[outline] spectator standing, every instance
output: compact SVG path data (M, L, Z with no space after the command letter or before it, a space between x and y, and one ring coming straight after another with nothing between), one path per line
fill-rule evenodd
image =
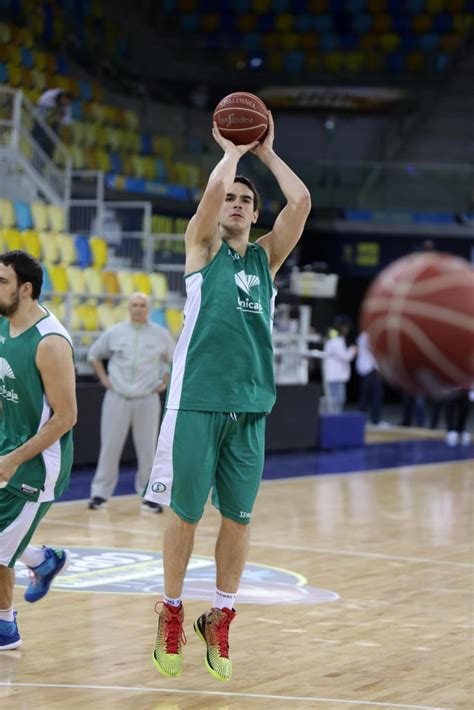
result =
M72 95L59 88L55 88L46 90L39 98L37 105L37 110L40 116L49 126L54 133L58 134L61 125L70 125L72 122ZM54 148L54 141L50 135L39 121L36 121L33 131L33 138L50 158L53 156Z
M356 345L348 346L346 340L351 328L351 321L347 316L341 315L335 318L333 327L330 331L324 346L323 369L323 378L329 413L335 414L343 411L346 401L346 385L351 375L351 368L350 364L357 352Z
M371 350L367 332L364 331L359 334L357 341L357 356L355 366L360 379L359 408L363 412L368 412L372 424L377 425L381 424L381 409L383 397L383 382L377 367L377 364Z
M174 349L174 342L168 330L149 320L150 300L146 294L137 291L129 299L130 319L114 325L102 333L90 348L88 357L101 383L106 389L101 411L101 447L96 471L91 486L91 497L88 508L95 510L105 507L107 500L112 496L118 480L120 459L127 435L131 426L138 463L134 489L140 496L146 486L153 462L158 434L161 409L159 393L165 390L169 377L168 372ZM142 509L160 513L162 509L159 504L143 500ZM108 360L108 372L104 366L103 360Z

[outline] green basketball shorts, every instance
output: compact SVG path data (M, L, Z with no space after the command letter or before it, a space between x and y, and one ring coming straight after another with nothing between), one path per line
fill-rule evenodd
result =
M16 561L21 555L29 543L41 520L52 505L52 501L41 503L27 500L22 497L17 496L2 488L0 492L0 565L4 566L13 567Z
M223 516L243 524L249 523L263 472L265 428L266 415L258 413L226 413L180 410L167 410L163 419L154 464L144 496L147 500L171 507L185 522L195 523L201 519L211 488L213 503Z

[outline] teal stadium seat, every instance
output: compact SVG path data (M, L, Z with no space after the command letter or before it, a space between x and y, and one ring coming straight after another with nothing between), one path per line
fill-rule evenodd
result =
M33 221L30 206L28 203L20 201L14 201L14 207L17 227L21 230L32 229L33 227Z

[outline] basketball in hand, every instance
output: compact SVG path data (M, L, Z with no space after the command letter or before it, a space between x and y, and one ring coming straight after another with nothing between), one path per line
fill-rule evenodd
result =
M474 271L468 262L461 258L442 253L411 254L396 261L380 273L372 283L363 302L361 312L361 329L367 331L371 348L383 376L390 382L408 392L440 399L456 388L468 388L474 384Z
M224 97L217 106L213 115L213 121L215 121L222 136L237 145L248 144L254 141L263 139L268 129L268 110L264 103L255 95L245 92L235 92Z

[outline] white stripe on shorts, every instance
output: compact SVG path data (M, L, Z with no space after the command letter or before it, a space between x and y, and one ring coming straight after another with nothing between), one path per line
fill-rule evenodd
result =
M171 493L173 478L173 445L176 426L176 422L179 410L172 410L168 409L164 416L161 427L154 461L147 488L144 497L147 500L164 505L169 506L171 498Z
M41 504L40 502L27 501L18 517L6 528L0 533L0 565L8 566L25 536L28 532L37 514Z

